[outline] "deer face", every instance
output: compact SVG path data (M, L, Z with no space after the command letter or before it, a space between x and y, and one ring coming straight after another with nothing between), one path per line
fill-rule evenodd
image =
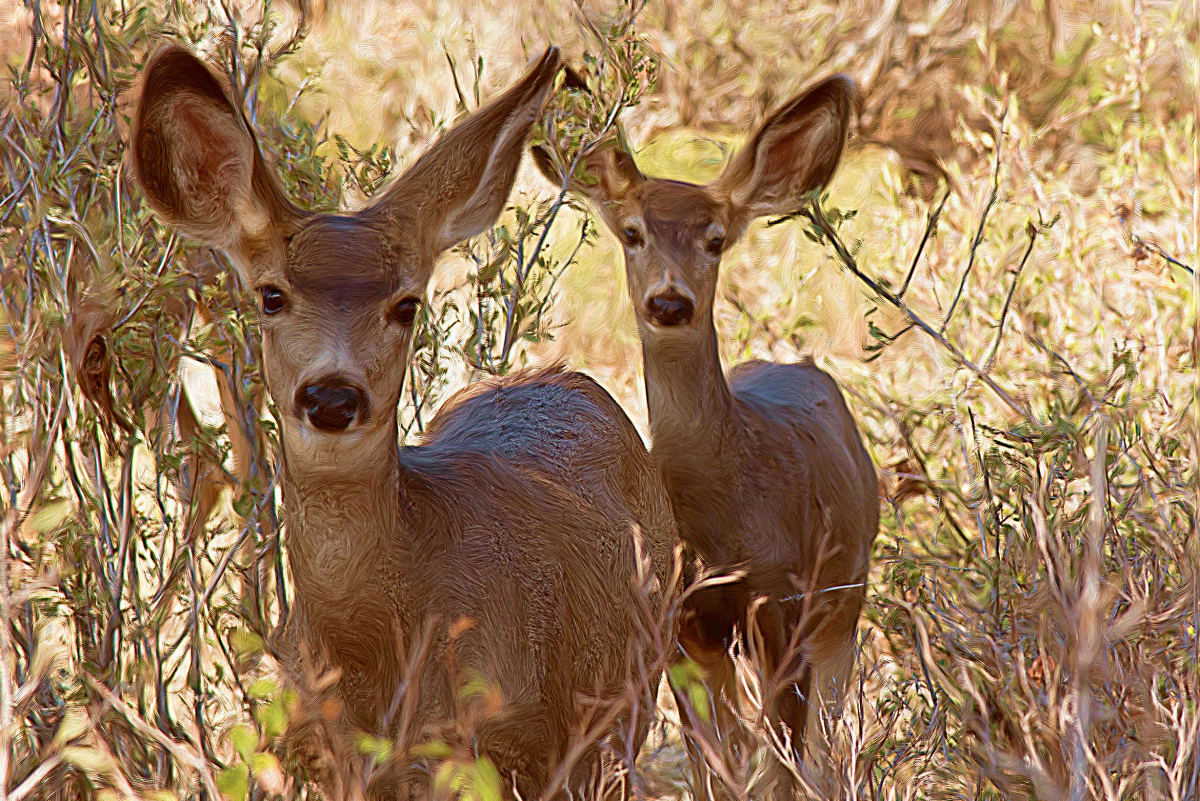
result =
M645 177L636 167L632 155L612 140L585 158L585 173L571 178L570 188L591 200L623 246L628 286L644 344L700 337L710 330L720 257L753 218L767 214L785 214L796 210L805 194L827 183L840 159L855 96L854 84L844 76L833 76L795 98L766 121L715 182L706 186ZM562 183L546 150L534 150L536 164L552 182Z
M611 208L612 226L622 243L628 285L639 327L645 337L686 337L702 320L711 318L720 260L732 220L728 205L703 187L674 181L644 179Z
M513 183L525 138L549 91L558 68L558 52L552 49L508 92L459 123L363 211L353 214L307 214L290 203L265 163L247 121L209 69L182 47L170 46L153 55L145 70L132 138L132 164L150 205L169 223L228 255L244 285L256 294L261 320L264 367L268 388L282 413L287 456L335 467L357 457L365 438L395 438L396 408L400 398L414 324L437 256L450 246L489 227L500 214Z
M290 431L306 439L353 434L391 425L401 392L413 329L431 269L414 240L385 230L360 217L323 215L310 219L284 243L282 259L256 274L254 289L259 304L266 376L270 392L285 415L294 423Z

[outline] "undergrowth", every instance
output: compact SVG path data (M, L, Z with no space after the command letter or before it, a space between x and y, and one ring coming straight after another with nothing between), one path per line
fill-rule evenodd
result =
M226 75L293 200L312 210L359 204L458 115L476 106L548 41L560 42L589 91L561 90L537 138L553 140L563 161L624 123L646 173L691 180L711 179L751 125L814 74L845 69L865 87L860 123L842 171L814 206L756 225L725 260L718 325L725 361L812 354L842 382L880 471L884 515L860 635L860 663L843 718L832 722L844 798L1187 799L1200 793L1196 387L1196 94L1197 21L1190 4L1106 3L805 5L781 16L772 3L551 4L539 15L489 3L368 4L363 7L33 1L0 9L0 51L7 69L0 122L0 343L3 507L0 591L0 793L3 798L275 798L314 793L277 747L296 699L282 689L264 644L289 610L286 522L279 519L277 421L261 377L255 310L220 257L169 231L151 215L131 180L123 150L139 65L164 36L190 43ZM567 357L592 372L643 422L638 362L615 249L580 207L527 171L501 224L448 258L417 331L401 415L414 438L445 398L475 378ZM671 703L665 700L633 786L642 797L689 797L691 780ZM443 793L492 798L497 784L471 756L434 750L446 767ZM710 776L737 797L753 797L767 743L748 721L761 753L745 755L738 775ZM410 67L354 42L381 41L380 22L425 33L394 45L423 53ZM351 67L371 76L355 87L339 84ZM389 744L365 739L363 748L383 758ZM391 80L378 105L363 100Z

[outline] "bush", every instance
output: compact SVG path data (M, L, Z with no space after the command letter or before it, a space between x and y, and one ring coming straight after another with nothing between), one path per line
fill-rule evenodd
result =
M189 42L227 74L295 202L318 210L358 203L522 62L522 48L559 40L592 92L561 91L541 129L565 166L586 143L611 134L620 111L647 173L696 180L711 177L752 122L816 74L842 68L867 89L855 148L823 200L797 217L757 224L726 259L718 324L726 361L813 353L846 387L881 472L885 509L860 636L858 683L834 734L846 798L1185 798L1196 797L1198 626L1196 327L1195 96L1196 23L1187 4L927 4L812 5L787 12L746 0L583 5L573 17L552 3L537 15L509 4L375 4L361 8L32 1L1 11L0 50L9 72L0 124L0 286L4 508L0 582L0 777L9 798L190 797L266 798L308 791L276 746L295 699L281 689L264 643L289 610L285 542L278 517L276 415L263 390L253 311L223 259L168 231L147 211L124 162L125 132L139 66L161 36ZM523 180L501 225L457 251L422 318L408 375L404 420L414 438L447 394L479 376L566 357L594 372L641 422L636 350L611 245L568 200L543 182ZM638 792L658 797L691 792L677 729L664 701L663 727L639 762ZM490 793L485 767L450 755L446 786ZM721 780L752 796L767 741L747 724L760 749ZM423 55L409 63L387 57L411 47Z

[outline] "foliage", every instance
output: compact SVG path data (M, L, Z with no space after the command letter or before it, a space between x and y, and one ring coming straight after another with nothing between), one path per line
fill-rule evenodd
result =
M885 513L862 627L859 672L835 736L846 798L1188 798L1197 795L1197 577L1196 226L1188 211L1194 192L1196 22L1188 4L1098 3L803 4L782 15L768 2L592 3L529 14L510 3L378 3L354 13L332 6L30 1L1 11L0 48L7 71L0 122L0 372L0 476L4 489L0 598L0 781L8 798L189 797L268 798L309 792L277 742L299 699L280 688L267 643L288 610L286 543L278 516L276 420L260 374L255 312L221 258L168 231L146 209L123 157L137 68L162 35L192 43L226 74L293 200L315 210L359 204L461 114L480 103L548 39L560 42L587 91L566 84L550 104L538 136L565 170L622 124L648 174L710 180L753 122L819 72L846 69L867 89L855 146L821 202L788 219L756 224L725 259L718 326L726 361L813 353L841 380L880 467ZM594 372L639 421L643 400L613 246L560 189L523 179L502 223L449 258L416 334L401 417L415 436L445 397L477 376L567 357ZM691 790L674 717L665 703L660 728L640 760L634 788L645 796L683 796ZM442 791L490 798L499 782L489 763L428 741ZM752 797L769 742L746 724L758 747L736 774L710 777ZM698 668L680 664L671 675L706 706ZM363 751L384 761L396 744L363 740Z

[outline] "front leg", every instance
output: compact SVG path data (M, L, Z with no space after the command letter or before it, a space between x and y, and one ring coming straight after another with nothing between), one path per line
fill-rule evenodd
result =
M285 761L299 768L300 774L319 787L326 801L357 801L364 797L361 761L354 749L346 716L346 706L339 690L340 672L319 659L302 634L304 623L302 612L297 606L284 628L276 630L271 641L272 654L280 666L285 687L299 700L288 709L288 720L281 744Z
M743 762L750 752L749 743L745 742L743 725L737 713L738 698L735 666L729 651L735 634L736 605L716 603L717 598L726 595L719 586L697 592L685 607L678 634L679 650L672 666L672 674L689 660L703 671L707 710L697 708L687 686L678 686L675 681L670 682L680 717L683 738L693 770L693 793L697 801L709 801L743 794L737 790L743 783ZM717 787L711 786L714 773L719 783Z

